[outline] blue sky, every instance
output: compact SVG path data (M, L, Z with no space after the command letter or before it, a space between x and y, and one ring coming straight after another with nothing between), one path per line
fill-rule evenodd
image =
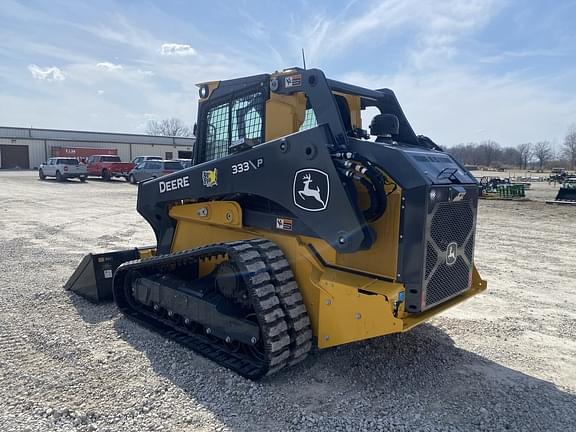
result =
M309 1L274 2L236 1L103 1L85 2L69 0L33 1L0 0L0 125L127 132L143 132L148 120L176 116L190 124L195 121L197 98L195 83L273 71L301 64L300 48L305 48L308 67L321 67L330 77L373 88L388 87L395 91L414 129L445 145L493 138L504 146L547 139L559 146L569 126L576 120L576 1L463 0Z

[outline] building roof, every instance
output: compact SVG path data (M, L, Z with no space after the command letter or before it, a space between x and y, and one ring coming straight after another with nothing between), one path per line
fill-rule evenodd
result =
M115 133L48 129L23 128L13 127L0 127L0 138L13 139L28 139L47 140L70 141L80 141L97 142L137 144L176 145L193 146L195 142L195 137L177 137L155 136L136 134Z

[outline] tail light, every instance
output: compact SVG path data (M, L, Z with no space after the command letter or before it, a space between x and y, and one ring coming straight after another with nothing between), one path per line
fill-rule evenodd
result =
M63 169L64 171L68 171L68 167L66 164Z

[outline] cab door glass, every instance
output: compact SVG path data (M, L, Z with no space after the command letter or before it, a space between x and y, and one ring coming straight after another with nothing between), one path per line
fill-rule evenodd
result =
M227 155L229 143L229 103L225 103L223 104L212 107L208 112L206 121L205 142L203 160L207 161L219 158Z
M232 143L242 140L248 141L250 145L260 144L263 140L262 116L261 112L263 108L263 97L262 93L255 93L235 100L232 107L232 118L231 137Z

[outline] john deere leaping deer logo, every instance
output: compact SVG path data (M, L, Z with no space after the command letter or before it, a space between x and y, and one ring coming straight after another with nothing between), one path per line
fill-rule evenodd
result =
M450 266L454 264L457 260L457 244L456 242L452 242L448 244L446 252L446 264Z
M293 194L294 204L301 209L308 211L321 211L326 209L328 203L330 191L329 178L328 174L318 169L309 168L300 170L295 173L293 185Z

